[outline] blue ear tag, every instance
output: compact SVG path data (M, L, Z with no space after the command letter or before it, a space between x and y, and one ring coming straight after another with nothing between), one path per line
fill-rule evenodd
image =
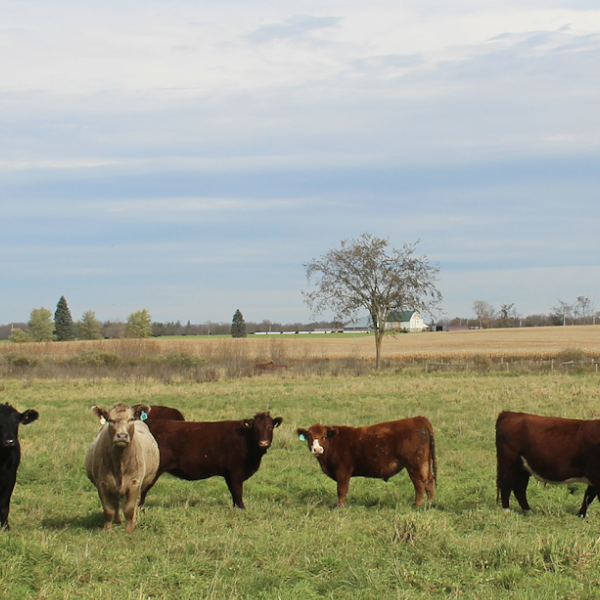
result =
M142 411L140 416L140 420L143 421L147 420L148 416L148 414L144 411Z
M300 434L299 436L299 440L302 441L306 441L306 436L305 438L304 434Z

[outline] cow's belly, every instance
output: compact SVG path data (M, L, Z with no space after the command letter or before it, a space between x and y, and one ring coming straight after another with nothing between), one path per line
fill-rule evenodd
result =
M530 465L524 457L522 457L523 466L528 472L538 480L544 483L551 484L578 483L584 483L591 486L590 480L586 477L575 473L561 474L539 469L537 471L533 468Z
M387 480L401 471L403 467L397 459L393 458L388 458L384 460L374 461L364 461L360 464L356 465L354 472L354 476L359 476L373 478L377 478Z

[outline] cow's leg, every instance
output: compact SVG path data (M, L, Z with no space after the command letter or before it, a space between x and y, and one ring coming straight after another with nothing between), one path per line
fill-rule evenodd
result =
M414 486L415 492L415 497L414 506L422 506L426 489L426 477L423 477L422 470L416 471L412 469L408 469L408 473L411 480ZM428 491L428 497L432 498L431 497Z
M14 475L11 473L6 479L4 488L0 492L0 527L4 530L9 530L10 528L8 521L8 517L9 515L11 498L16 481L16 469Z
M144 506L146 497L151 488L153 487L162 473L160 473L156 475L156 476L150 484L146 488L142 490L141 495L140 501L138 507L143 507Z
M99 489L99 494L103 508L105 523L104 528L107 532L111 530L113 521L118 522L115 518L115 511L114 500L112 496L106 492L104 492ZM117 500L117 512L118 510L118 498ZM118 518L118 511L117 513L117 520Z
M497 488L500 494L503 509L508 510L510 507L510 495L515 488L517 473L520 468L518 464L506 457L499 451L497 453Z
M136 523L136 509L140 500L140 485L131 485L128 491L123 511L126 523L125 528L125 533L131 533L134 531Z
M432 500L434 496L435 480L433 474L431 470L431 465L429 461L427 461L422 464L421 469L421 477L424 485L428 500Z
M226 476L225 475L225 479L231 494L234 506L242 509L246 509L243 501L243 480L241 476L237 476L230 474Z
M9 510L10 506L9 505L9 501L4 501L0 507L0 525L3 530L9 530L10 528L8 521Z
M516 474L513 488L515 496L518 501L520 506L523 511L529 511L530 507L527 500L526 493L527 488L530 476L528 472L523 469L519 469Z
M592 502L597 496L596 488L589 484L585 491L583 501L580 509L576 516L585 517L587 513L587 509Z
M336 476L338 501L337 508L343 508L345 504L345 500L349 489L350 475L346 473L337 473Z

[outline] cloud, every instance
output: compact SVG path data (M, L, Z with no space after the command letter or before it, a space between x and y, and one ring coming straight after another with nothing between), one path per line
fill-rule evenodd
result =
M309 38L315 39L313 34L338 26L341 22L341 17L319 17L307 15L298 15L286 18L283 22L263 25L245 37L254 43L270 43L276 41L290 41L294 42L303 41Z

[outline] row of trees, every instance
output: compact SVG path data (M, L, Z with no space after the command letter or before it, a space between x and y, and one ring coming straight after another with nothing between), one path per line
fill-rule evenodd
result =
M30 342L69 341L76 339L87 340L96 340L111 336L105 336L107 327L102 325L95 316L95 312L90 310L84 313L82 317L78 322L74 322L65 297L61 296L57 304L56 310L53 316L50 310L43 307L32 310L29 320L25 326L12 326L8 340L19 343ZM146 308L131 314L124 325L121 337L140 338L149 337L152 333L151 317Z
M585 324L596 324L597 319L600 320L600 311L595 311L594 303L590 298L583 296L578 296L575 302L570 304L558 299L557 305L552 307L548 314L535 314L526 316L520 315L517 311L515 303L502 303L498 309L488 302L481 300L475 301L472 307L475 319L465 319L457 318L452 320L449 324L467 324L471 327L487 328L494 327L508 327L523 326L527 327L538 326L547 326Z

